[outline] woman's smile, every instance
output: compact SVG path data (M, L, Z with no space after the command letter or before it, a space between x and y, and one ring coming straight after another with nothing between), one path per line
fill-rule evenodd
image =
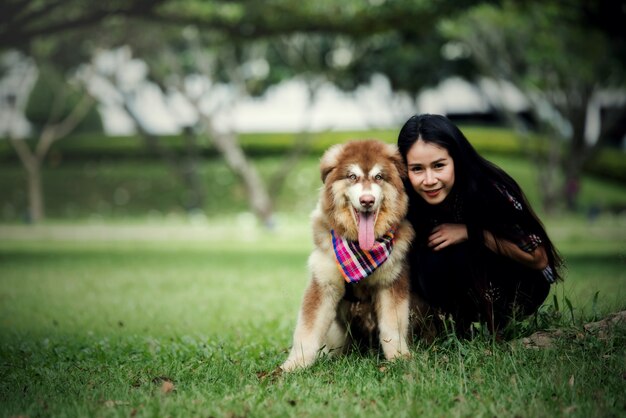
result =
M424 193L430 197L433 198L437 196L441 190L441 188L437 188L439 189L429 190L424 190Z

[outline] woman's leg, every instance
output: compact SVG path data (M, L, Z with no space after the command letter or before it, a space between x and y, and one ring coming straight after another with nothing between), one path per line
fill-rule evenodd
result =
M416 251L415 256L411 257L412 262L412 289L431 306L445 314L451 316L455 324L456 331L462 335L466 333L471 323L478 320L481 312L481 300L475 286L475 272L471 265L469 249L466 244L459 244L437 251L422 249Z
M485 273L486 288L483 294L484 311L487 317L487 321L493 330L501 330L514 318L521 319L536 312L549 294L550 286L540 271L530 269L497 255L491 255L487 258L488 264Z

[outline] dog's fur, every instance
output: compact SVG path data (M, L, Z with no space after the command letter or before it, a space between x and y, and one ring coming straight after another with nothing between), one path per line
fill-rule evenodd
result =
M285 371L311 366L319 353L337 353L345 351L351 343L352 328L362 326L367 335L378 335L383 352L387 360L409 355L407 337L409 325L409 278L406 258L414 233L410 223L405 220L408 204L402 180L407 171L396 146L373 140L336 145L328 149L322 158L320 167L323 186L317 206L312 215L314 249L309 259L311 278L304 295L293 339L293 346L287 359L280 368ZM347 285L336 262L331 237L331 230L351 241L359 241L358 212L377 212L374 227L375 238L381 238L391 227L395 228L394 246L389 258L370 275L356 284ZM372 308L360 309L359 303L353 300L371 302ZM345 298L346 287L350 286L351 302Z

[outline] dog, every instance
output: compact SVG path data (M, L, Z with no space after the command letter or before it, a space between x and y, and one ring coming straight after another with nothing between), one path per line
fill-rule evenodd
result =
M377 335L385 358L389 360L410 356L407 344L410 296L407 256L414 233L410 224L405 218L408 206L408 198L404 190L403 179L407 176L404 161L394 145L375 140L363 140L334 145L325 152L320 161L322 187L317 205L311 216L314 246L308 262L311 277L303 297L289 355L279 369L287 372L312 365L319 354L335 354L345 352L354 341L355 328L360 328L366 335Z

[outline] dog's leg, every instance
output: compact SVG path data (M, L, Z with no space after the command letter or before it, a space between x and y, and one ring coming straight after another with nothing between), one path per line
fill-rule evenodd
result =
M346 328L342 326L339 320L335 319L331 322L330 328L327 333L324 343L324 348L323 353L330 355L337 355L343 353L347 347L347 332Z
M314 277L305 293L296 328L294 333L293 346L287 359L281 366L282 370L287 371L310 366L315 360L320 350L334 347L324 347L332 323L336 317L337 305L344 292L343 283L338 283L342 286L327 283L321 284Z
M406 341L408 332L409 314L409 291L407 281L402 278L393 282L392 286L379 289L376 294L376 302L375 307L379 325L380 341L386 359L390 360L399 357L409 357L410 355Z

